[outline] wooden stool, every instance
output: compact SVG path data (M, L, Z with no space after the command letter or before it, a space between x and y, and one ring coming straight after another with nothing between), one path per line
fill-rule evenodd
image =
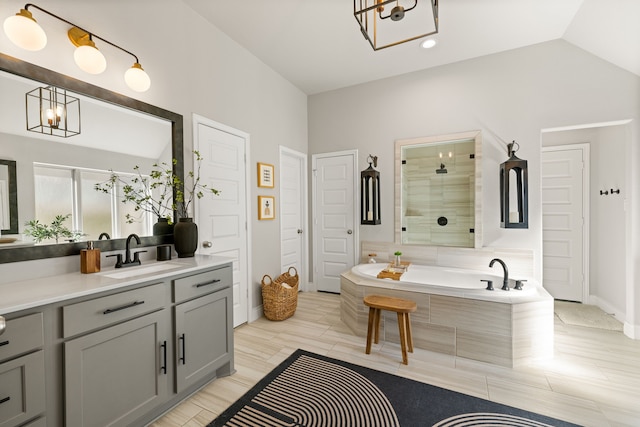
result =
M413 353L413 344L409 314L417 310L417 304L413 301L394 297L375 295L369 295L364 297L364 304L369 307L368 327L366 349L366 354L370 354L372 342L372 333L374 336L374 342L378 343L379 337L380 311L385 310L392 311L397 313L398 323L402 353L402 363L408 365L408 359L407 350Z

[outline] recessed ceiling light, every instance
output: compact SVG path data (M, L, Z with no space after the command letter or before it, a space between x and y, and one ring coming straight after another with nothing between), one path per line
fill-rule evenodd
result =
M436 44L436 43L435 39L426 39L421 43L421 47L427 49L434 47Z

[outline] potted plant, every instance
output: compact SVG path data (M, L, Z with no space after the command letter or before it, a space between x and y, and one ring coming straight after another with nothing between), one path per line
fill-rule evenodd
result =
M35 243L39 243L44 240L55 239L56 245L61 237L73 242L77 241L81 237L85 235L78 231L72 231L64 225L64 222L71 217L71 213L66 215L56 215L50 224L42 224L37 219L29 221L25 223L26 227L24 233L25 235L33 237Z
M199 199L203 197L207 192L215 195L219 195L219 190L209 187L205 184L201 184L200 177L201 162L203 158L198 150L194 150L193 153L195 157L194 161L196 165L195 171L190 171L186 174L185 181L190 181L189 183L183 182L178 178L174 176L174 184L176 188L176 206L179 218L191 218L190 211L192 204L196 198Z
M143 175L138 165L134 167L135 174L129 180L111 170L110 180L103 183L99 183L94 186L95 190L109 194L115 188L120 188L122 195L122 203L134 203L134 211L139 213L148 212L158 219L153 228L153 235L172 234L173 213L175 206L173 202L173 190L179 180L174 174L171 166L165 162L160 164L153 164L152 169L148 175ZM126 223L132 223L141 219L127 212ZM173 164L177 163L174 158Z
M395 259L395 266L397 267L401 267L401 258L402 252L400 251L396 251L395 253L394 251Z
M174 177L174 182L176 189L176 201L175 205L177 209L179 218L177 223L174 228L174 246L179 257L192 257L197 249L198 235L197 225L193 221L191 214L192 205L196 198L199 199L208 193L218 195L219 191L200 182L200 172L202 157L199 151L193 150L194 155L195 171L189 171L186 175L185 182L180 181L177 177Z

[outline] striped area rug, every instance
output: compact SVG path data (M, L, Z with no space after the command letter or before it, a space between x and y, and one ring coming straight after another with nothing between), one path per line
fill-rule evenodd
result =
M399 426L468 427L508 426L517 427L568 427L576 425L540 415L378 371L301 350L297 350L210 424L208 427L289 426L311 427L342 426L394 427Z

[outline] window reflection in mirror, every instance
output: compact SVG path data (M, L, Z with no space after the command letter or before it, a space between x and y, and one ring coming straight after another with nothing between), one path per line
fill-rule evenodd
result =
M96 184L103 184L111 178L111 171L69 167L61 165L34 164L35 216L41 223L49 224L57 215L71 214L69 229L83 233L82 240L97 240L102 232L107 233L113 238L122 238L134 233L143 236L152 234L153 219L149 212L135 211L135 205L122 202L122 185L116 185L110 194L95 190ZM121 179L132 186L131 179L137 175L117 172ZM129 216L134 221L126 221Z
M481 247L481 199L479 195L481 139L480 132L467 132L458 134L396 141L396 242L402 244L410 244L432 246Z

